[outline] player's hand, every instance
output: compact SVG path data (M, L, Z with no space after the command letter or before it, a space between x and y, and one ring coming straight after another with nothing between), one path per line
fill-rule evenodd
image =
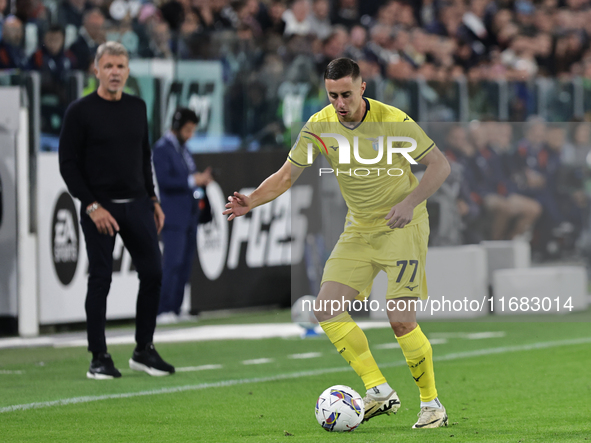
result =
M251 201L249 197L234 191L234 195L228 197L228 203L224 206L227 208L223 213L223 215L229 215L227 220L230 221L237 217L244 215L250 211L250 205Z
M100 206L90 214L90 218L95 224L99 233L114 236L119 230L118 224L112 215L106 209Z
M413 210L414 208L410 205L402 201L402 202L392 207L392 208L385 218L387 220L387 224L390 229L398 228L402 228L408 224L412 220L413 216Z
M155 202L154 205L154 217L157 230L157 232L159 235L164 225L165 215L159 203Z

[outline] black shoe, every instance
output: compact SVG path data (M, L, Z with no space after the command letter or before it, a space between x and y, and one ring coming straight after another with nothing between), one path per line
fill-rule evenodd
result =
M140 351L135 350L132 357L129 361L129 365L132 370L143 371L153 376L166 376L175 373L175 368L163 360L155 349L153 343L148 344L144 350Z
M121 378L121 373L115 368L114 363L109 353L103 353L99 354L97 358L92 360L89 369L87 373L87 378L100 380L117 378Z

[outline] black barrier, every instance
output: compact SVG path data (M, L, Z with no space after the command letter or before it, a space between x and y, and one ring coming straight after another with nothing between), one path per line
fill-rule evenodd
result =
M198 168L212 167L216 183L210 184L207 191L213 214L212 222L198 227L197 244L198 251L193 266L191 281L191 304L193 312L198 311L239 308L268 305L291 306L292 279L296 280L295 290L304 293L311 292L303 257L298 259L300 263L293 263L291 250L305 247L306 236L318 229L312 222L311 212L318 205L316 196L304 204L292 204L304 188L313 188L316 178L311 171L306 171L285 195L272 202L257 208L246 216L230 222L222 214L228 196L235 192L250 192L271 174L278 170L286 160L287 152L268 152L242 153L202 154L193 156ZM291 230L292 220L304 220L305 229ZM292 211L297 211L298 219L293 217Z

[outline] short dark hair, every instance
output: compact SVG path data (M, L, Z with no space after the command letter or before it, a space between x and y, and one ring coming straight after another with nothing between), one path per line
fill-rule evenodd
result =
M173 115L172 122L171 126L173 130L180 130L183 126L189 122L196 124L198 124L200 120L194 111L188 108L177 108Z
M65 38L65 32L64 28L61 25L57 24L53 24L55 25L51 25L47 30L46 33L61 33Z
M349 76L351 76L353 80L355 80L360 77L360 70L358 64L354 60L347 58L339 58L330 62L327 67L324 74L324 79L337 80Z

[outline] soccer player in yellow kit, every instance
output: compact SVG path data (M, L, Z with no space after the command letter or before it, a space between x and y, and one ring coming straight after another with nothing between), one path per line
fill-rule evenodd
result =
M378 415L396 413L400 406L400 401L394 389L390 387L373 358L365 335L346 310L346 302L368 297L374 277L382 269L388 274L388 316L397 340L420 392L421 408L413 428L433 428L447 425L448 419L445 408L438 399L435 384L431 345L416 321L416 305L408 301L427 298L427 285L424 271L429 231L426 199L440 187L450 172L450 167L445 157L426 134L408 115L396 108L363 97L366 85L362 80L357 63L347 58L339 58L329 63L324 74L325 85L331 104L310 118L301 132L284 165L248 196L236 192L230 196L224 212L230 220L274 199L289 189L304 169L320 154L325 156L336 176L348 209L344 230L325 266L321 288L314 306L315 314L323 330L339 352L362 379L366 389L364 422ZM411 161L427 165L420 184L410 169ZM408 137L416 142L408 149L397 149L393 146L408 147L408 143L392 143L388 136ZM341 308L335 312L336 300Z

